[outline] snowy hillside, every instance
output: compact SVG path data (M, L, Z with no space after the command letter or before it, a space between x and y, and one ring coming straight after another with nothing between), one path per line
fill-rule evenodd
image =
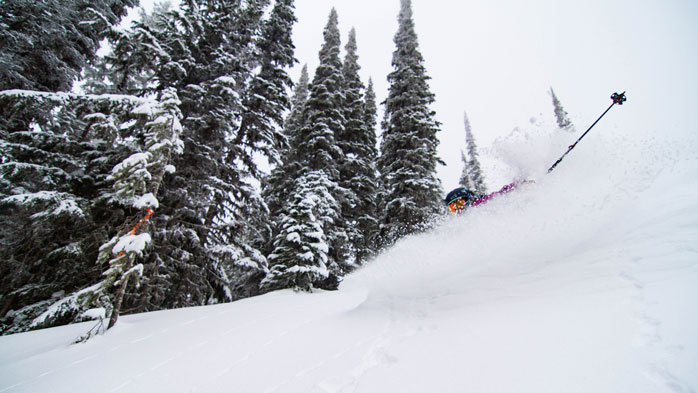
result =
M550 140L530 149L539 153L511 164L538 181L458 217L450 218L433 232L405 239L362 270L347 278L338 291L304 294L282 291L229 304L126 316L111 331L84 344L70 345L94 324L83 324L0 337L0 392L253 392L461 392L506 393L698 392L698 144L695 140L676 142L626 135L616 129L585 140L551 175L542 175L570 140ZM539 140L528 135L520 140Z

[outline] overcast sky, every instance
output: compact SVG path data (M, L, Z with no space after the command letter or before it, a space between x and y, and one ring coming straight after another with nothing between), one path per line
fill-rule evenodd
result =
M460 150L464 148L463 111L467 112L478 146L485 151L495 138L508 134L515 126L526 126L531 117L553 117L552 106L548 91L551 86L581 133L610 105L610 93L627 90L628 102L605 117L603 125L608 129L634 127L642 135L698 134L698 0L526 0L460 0L412 0L416 29L436 102L433 107L442 126L440 153L448 165L438 170L445 189L455 188L461 169ZM296 0L297 22L294 31L294 40L300 65L291 72L296 81L302 64L308 63L311 78L317 65L323 30L332 6L337 9L344 47L350 27L356 27L361 75L365 82L372 76L379 101L387 95L386 75L390 72L400 0Z
M467 112L483 160L488 160L487 150L495 139L506 135L516 126L526 126L532 117L553 121L552 105L548 90L552 86L579 131L572 136L570 143L598 117L611 102L609 97L612 92L627 90L628 102L605 117L593 132L611 132L615 129L631 129L641 137L671 138L689 136L698 144L698 34L698 0L412 0L414 18L421 51L424 57L432 91L437 96L433 109L442 124L440 154L447 164L438 171L446 191L456 186L461 169L460 152L464 147L463 111ZM297 23L294 29L296 56L300 63L290 72L295 82L298 78L302 64L308 63L311 80L317 65L323 30L332 6L338 10L343 49L351 26L356 28L361 75L365 83L372 76L378 100L382 101L387 94L386 77L390 71L400 0L296 0ZM147 9L153 0L142 0ZM501 184L488 184L491 189Z

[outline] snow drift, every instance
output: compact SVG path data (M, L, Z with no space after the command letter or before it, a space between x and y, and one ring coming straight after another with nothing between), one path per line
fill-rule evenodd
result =
M343 283L339 291L304 294L282 291L234 303L121 317L116 328L83 344L70 344L93 325L83 324L0 337L0 392L489 392L553 392L698 392L698 197L698 143L694 140L673 141L626 135L615 129L584 140L551 175L542 175L573 137L544 135L521 132L497 143L494 149L509 153L512 176L517 174L537 180L458 217L451 217L432 232L406 238Z

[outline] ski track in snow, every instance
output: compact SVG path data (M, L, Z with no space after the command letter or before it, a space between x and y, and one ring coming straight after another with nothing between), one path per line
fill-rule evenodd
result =
M619 274L623 279L627 280L631 287L635 289L635 295L631 298L634 300L632 304L639 327L634 339L634 343L639 346L657 349L661 355L658 360L652 361L646 374L647 379L654 381L659 386L665 386L669 391L679 393L696 393L692 389L670 371L664 363L664 360L670 357L677 351L682 351L682 348L671 347L664 343L661 332L661 328L662 322L658 317L652 316L645 306L648 301L644 293L646 285L631 274L624 271Z

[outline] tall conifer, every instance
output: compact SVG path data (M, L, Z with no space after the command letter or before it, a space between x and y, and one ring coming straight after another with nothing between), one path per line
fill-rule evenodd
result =
M291 100L291 110L284 123L283 130L284 144L281 150L281 159L274 168L263 184L263 194L270 210L270 214L273 218L278 215L288 193L288 190L292 188L290 185L300 171L301 164L299 163L298 148L296 143L300 141L299 134L304 125L303 114L305 106L309 93L309 78L307 70L307 65L303 65L298 82L295 84L293 96Z
M388 75L389 93L385 103L385 118L382 125L383 137L380 149L381 153L378 164L384 189L382 205L382 236L388 244L402 236L423 230L429 227L432 220L441 210L442 187L436 175L436 166L443 163L437 156L439 123L434 119L435 114L429 107L434 101L434 94L430 91L423 57L418 48L417 35L415 31L410 0L402 0L400 13L398 19L399 27L394 39L397 48L393 54L393 71Z
M299 156L303 157L304 162L309 169L325 171L331 181L337 182L339 178L339 164L343 159L343 154L337 143L336 137L344 132L344 125L346 121L344 114L345 97L343 93L344 81L342 71L342 63L339 56L340 50L340 35L338 27L338 17L335 9L332 9L326 26L323 33L324 42L319 53L320 61L309 89L309 96L304 109L304 127L298 137Z
M332 9L326 26L323 33L324 42L319 53L319 64L309 90L309 95L304 107L303 117L304 121L300 132L296 134L293 143L297 149L297 154L300 165L295 188L295 196L306 185L302 184L302 179L309 179L304 175L311 171L320 171L324 173L323 183L332 197L332 203L329 208L321 210L327 215L331 209L333 216L341 216L341 205L345 192L339 187L340 169L344 158L341 148L338 146L336 136L343 134L345 121L344 110L345 98L343 92L344 81L342 71L342 63L339 56L340 48L340 36L336 10ZM346 260L349 249L349 243L346 231L333 220L324 220L320 217L329 247L327 265L328 273L326 282L315 286L330 288L336 288L344 271L339 263ZM286 208L286 215L298 209L299 199L292 199ZM296 261L300 264L305 262L301 260ZM278 237L275 244L279 242Z
M376 135L377 119L377 109L376 98L373 81L371 77L369 80L366 89L364 105L364 122L366 129L370 131L370 135L373 135L373 144L374 148L377 147Z
M338 143L345 157L343 165L340 169L341 175L340 186L346 190L342 208L342 216L352 247L352 263L361 265L371 254L371 239L375 236L378 226L376 215L377 174L375 160L377 155L375 129L375 116L371 112L375 113L375 98L372 89L368 98L373 101L372 108L368 107L364 98L364 86L360 79L355 28L349 31L349 38L345 48L346 54L343 66L345 101L345 123L344 132L338 136Z
M304 112L305 104L308 99L309 93L309 76L307 68L307 63L302 67L299 79L294 88L294 94L292 98L292 102L291 111L286 119L284 123L284 135L286 138L286 142L285 151L289 151L296 148L293 144L295 138L297 138L297 134L304 125L303 112Z
M463 165L463 170L462 168L461 174L459 178L459 185L464 187L468 189L472 189L472 186L469 174L469 167L467 158L465 152L461 149L461 161Z
M462 177L467 176L471 188L477 195L486 195L487 191L481 167L478 159L479 155L474 137L471 128L467 114L464 112L465 139L467 152L467 159L464 154L462 159L466 160L465 163ZM461 183L463 185L467 187L467 184Z
M574 127L572 123L568 117L568 113L564 109L558 98L555 93L551 86L550 92L552 99L554 110L555 117L559 128L563 130L572 132L574 131Z

